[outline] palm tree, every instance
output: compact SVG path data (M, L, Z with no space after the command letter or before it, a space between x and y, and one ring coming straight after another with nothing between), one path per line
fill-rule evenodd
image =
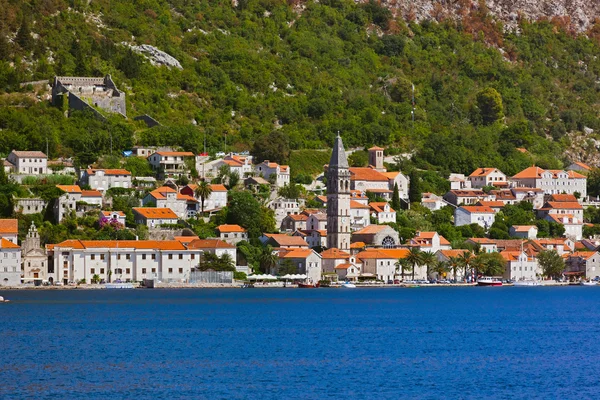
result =
M476 272L475 276L479 276L480 271L484 270L486 266L484 261L480 255L474 257L470 264L470 265Z
M435 263L436 259L435 254L427 251L421 253L421 259L422 265L426 265L427 269L426 270L426 279L429 279L430 274L431 270L431 266Z
M195 196L201 199L201 209L202 217L204 214L204 207L205 199L211 195L213 190L212 191L212 187L206 180L202 180L198 185L194 192Z
M279 258L277 252L274 252L272 246L268 245L263 249L260 259L260 265L263 270L263 272L267 273L278 264Z
M404 280L405 272L405 271L410 269L410 264L406 258L402 259L399 259L395 264L396 268L400 270L401 272L402 281Z
M457 270L461 264L460 259L459 257L449 257L449 259L448 264L451 269L453 272L454 278L455 283L457 279Z
M460 262L460 266L464 269L463 279L466 280L466 275L467 277L469 266L470 268L470 263L474 260L474 256L471 252L467 250L462 253L462 254L458 256Z
M448 271L448 263L444 261L435 261L433 264L433 271L437 273L437 279L438 279Z
M412 280L414 280L415 276L415 270L417 266L423 265L422 260L422 253L418 247L412 247L409 251L406 258L408 262L412 267Z

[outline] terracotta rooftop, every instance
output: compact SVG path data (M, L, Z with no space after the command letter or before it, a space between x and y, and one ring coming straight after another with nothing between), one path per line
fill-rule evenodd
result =
M148 219L178 219L178 216L169 208L164 208L142 207L137 208L133 208L133 211L139 214Z
M469 177L478 177L487 176L492 173L495 172L502 172L495 168L478 168L469 175Z
M195 239L188 244L188 248L193 249L205 249L228 248L232 249L237 247L219 239Z
M487 206L461 206L463 207L459 207L459 209L463 209L470 213L494 213L493 209Z
M577 198L574 195L570 194L553 194L549 196L549 201L558 202L578 202Z
M386 182L390 179L383 174L371 168L367 168L351 167L349 170L351 174L351 180L358 181L384 181Z
M535 228L537 229L537 227L533 225L513 225L513 228L515 232L528 232L530 229Z
M263 234L270 239L268 240L273 240L279 247L300 246L304 247L308 247L308 243L300 237L296 236L291 236L283 234Z
M225 225L221 225L216 228L220 233L225 233L242 232L246 232L246 229L238 225L234 224L223 224Z
M324 259L348 259L350 256L350 254L344 251L337 248L331 248L326 250L321 253L321 257Z
M55 248L69 248L78 249L101 248L121 248L126 249L130 248L139 249L174 250L186 250L186 249L181 242L174 240L165 240L161 241L153 240L121 240L117 241L111 240L84 240L70 239L54 245Z
M592 168L586 164L585 164L581 162L576 162L572 163L586 170L591 170Z
M212 191L215 192L227 192L227 190L225 186L221 184L211 184Z
M67 193L81 193L82 191L80 187L76 185L56 185L56 187Z
M89 176L94 175L98 172L104 172L105 175L131 175L131 172L128 171L124 169L87 169L86 171Z
M0 238L0 248L3 249L18 249L21 247L8 240L3 238Z
M81 193L82 197L102 197L102 193L96 190L82 190Z
M370 204L369 202L369 207L374 211L378 213L383 212L384 212L384 207L389 204L386 202L371 202ZM389 211L391 212L395 212L390 206Z
M299 258L304 259L311 255L314 251L310 249L301 249L297 248L295 249L281 249L279 254L280 258Z
M356 257L362 260L367 259L400 259L405 258L409 253L409 249L367 249L357 254Z
M308 216L305 214L290 214L286 216L295 221L306 221L308 220Z
M111 215L116 213L117 214L120 216L125 217L125 213L122 211L102 211L101 214L107 217L111 216Z
M18 234L18 220L16 219L0 219L0 235L3 234Z
M157 151L157 152L153 154L157 154L161 156L187 156L194 157L195 155L194 153L190 152L185 152L165 151Z
M29 158L47 158L46 154L40 151L18 151L14 150L11 152L17 156L17 157L22 158L28 157Z
M384 230L389 228L390 230L389 226L385 225L379 225L371 224L366 227L354 232L354 234L376 234Z
M362 203L358 202L354 200L350 200L350 208L353 209L370 209L370 207L369 206Z

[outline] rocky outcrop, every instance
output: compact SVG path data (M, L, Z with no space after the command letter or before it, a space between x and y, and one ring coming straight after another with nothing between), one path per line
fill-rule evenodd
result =
M175 67L173 68L183 69L179 61L167 53L158 49L150 45L144 44L139 46L132 45L128 45L132 50L142 55L148 59L153 65L160 66Z
M543 18L551 19L555 17L561 18L574 30L580 32L586 31L594 23L594 19L600 16L600 1L596 0L409 0L380 0L380 3L390 9L396 16L400 16L407 20L423 21L428 19L451 18L460 19L471 11L479 9L483 4L488 9L490 14L503 22L507 29L516 28L519 17L533 21ZM370 0L354 0L363 4Z

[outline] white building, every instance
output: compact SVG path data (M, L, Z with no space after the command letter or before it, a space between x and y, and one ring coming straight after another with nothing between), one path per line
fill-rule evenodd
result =
M400 274L398 272L399 268L397 264L400 260L406 258L409 252L407 249L367 249L357 254L356 259L362 263L361 276L365 278L374 278L386 282L393 280ZM425 279L419 271L415 271L415 279Z
M72 212L77 212L77 203L81 201L82 191L80 187L76 185L56 185L56 187L64 193L55 201L53 208L54 215L57 222L60 223L66 215Z
M468 176L472 188L482 188L487 186L502 187L508 187L507 176L499 170L495 168L478 168L472 173Z
M312 231L313 230L327 230L327 214L320 212L316 213L310 214L307 220L306 225L306 230Z
M187 247L201 252L202 253L208 253L216 255L218 257L223 257L226 253L231 258L234 264L237 265L237 248L233 245L219 239L195 239L188 244Z
M463 174L461 174L451 173L448 179L450 183L450 190L461 190L470 189L471 187L471 181Z
M126 216L124 212L122 211L100 211L100 215L99 218L100 220L104 220L109 223L114 221L124 226L126 225Z
M494 210L486 206L463 206L455 209L454 218L455 226L469 225L475 223L487 230L491 227L495 219L495 214Z
M47 201L40 198L14 198L14 211L26 215L34 214L39 213L43 213L47 205Z
M11 171L16 174L22 174L33 175L46 174L48 173L47 164L47 157L42 151L17 151L13 150L7 157L6 161L11 164Z
M177 224L178 220L178 216L169 208L157 208L151 207L143 208L133 208L134 219L136 224L142 224L147 226L151 228L159 227L161 225L172 225Z
M265 180L270 180L271 175L275 175L274 181L275 187L282 187L290 184L290 167L286 165L280 165L276 163L266 160L261 163L256 165L254 169L257 175L262 176Z
M187 219L196 215L199 209L199 203L194 197L179 193L174 189L168 186L162 186L147 194L142 200L142 205L145 206L151 204L158 208L170 208L180 219Z
M193 160L195 163L195 157L194 153L190 152L162 151L158 151L147 157L147 159L152 167L158 174L161 178L183 175L187 175L191 172L186 164L186 160Z
M132 186L131 172L123 169L91 169L91 168L83 171L81 179L82 184L87 184L93 189L103 192L113 187L120 188L131 188Z
M510 227L509 233L511 237L514 237L528 239L537 239L538 229L535 225L514 225Z
M322 278L322 260L320 255L313 250L307 249L281 249L279 252L279 265L286 261L291 262L296 268L298 274L303 274L307 275L307 281L313 283L319 282ZM271 273L276 273L278 272L272 269Z
M377 220L377 224L394 223L396 222L396 211L390 207L390 205L386 202L370 202L369 205L372 218L373 216Z
M587 194L586 184L587 180L585 176L574 171L552 170L544 170L538 167L532 166L520 172L511 178L519 186L529 187L542 189L545 194L562 194L560 193L572 194L579 193L581 198L585 198Z
M427 208L431 211L439 210L448 205L441 196L436 195L432 193L423 193L422 196L421 205Z
M0 286L17 286L21 284L21 247L4 238L0 238Z
M85 281L89 284L96 274L100 279L109 282L118 280L125 281L141 281L145 279L157 279L164 282L183 282L189 279L191 268L197 265L201 252L195 249L188 249L178 241L173 240L161 241L143 240L101 241L67 240L53 246L53 258L54 272L50 275L53 281L66 283Z
M297 199L288 199L279 197L268 203L267 207L274 211L274 214L276 222L276 226L281 226L283 221L288 215L299 214L301 205Z
M14 244L18 244L17 240L18 236L18 219L0 219L0 238L4 238L4 239L8 240Z
M101 192L97 190L81 190L81 196L80 201L85 204L90 205L101 207L103 204L103 197Z
M444 237L440 235L436 232L416 232L415 237L410 240L410 244L413 245L418 246L421 251L425 251L435 253L439 250L447 250L451 249L451 245L449 241Z
M230 244L234 245L241 241L248 240L248 234L247 230L240 226L235 224L229 225L225 224L217 227L216 229L219 236L221 240Z
M571 214L548 214L543 218L548 221L561 224L564 226L565 230L564 236L571 239L575 241L581 240L583 236L583 221L578 217Z
M538 264L535 258L528 256L525 252L517 251L502 251L500 254L506 261L505 273L503 274L503 278L517 281L526 280L536 280L538 275L541 275L541 270L539 270Z

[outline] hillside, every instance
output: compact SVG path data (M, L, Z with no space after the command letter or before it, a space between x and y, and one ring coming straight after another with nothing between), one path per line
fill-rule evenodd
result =
M433 3L420 0L413 4L450 4L461 13L461 18L406 16L391 4L389 9L373 2L362 4L341 0L289 3L277 0L210 1L159 0L134 2L100 0L91 2L58 0L30 3L13 0L0 1L0 106L0 156L14 148L45 149L48 140L51 156L76 155L84 165L109 152L111 136L115 152L139 144L175 144L192 151L200 151L205 133L210 151L251 149L253 142L276 128L286 136L292 149L316 149L329 146L338 130L347 146L384 145L414 156L405 166L468 173L480 166L497 166L509 175L533 163L558 168L575 159L598 164L594 140L599 140L600 68L600 26L587 22L576 31L587 29L587 34L576 35L569 22L560 18L536 22L518 17L514 22L519 29L503 29L503 1L487 2L488 7L458 7L466 1ZM140 123L114 116L103 122L78 112L68 119L48 102L48 93L19 83L61 76L103 76L109 73L127 96L127 115L149 114L164 126L148 129ZM173 56L182 67L157 66L130 47L149 44ZM564 2L570 5L581 4L590 22L596 10L582 1Z

